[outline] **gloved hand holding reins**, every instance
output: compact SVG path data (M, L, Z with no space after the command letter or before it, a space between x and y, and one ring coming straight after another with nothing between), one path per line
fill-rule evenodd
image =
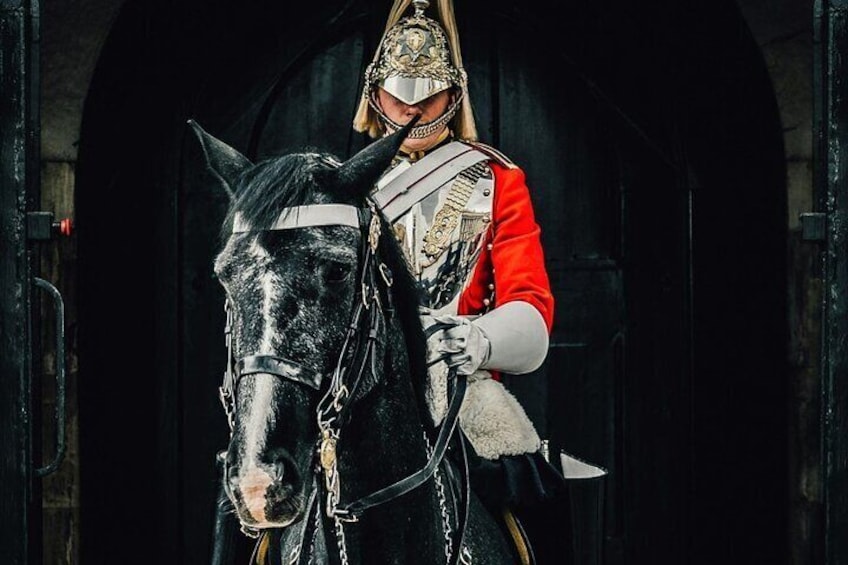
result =
M514 301L503 305L484 315L475 317L435 313L425 308L421 313L422 325L427 336L428 352L428 362L432 364L443 360L449 367L456 368L459 375L471 375L479 369L488 369L517 374L529 373L540 367L547 354L549 336L543 317L536 308L526 302Z

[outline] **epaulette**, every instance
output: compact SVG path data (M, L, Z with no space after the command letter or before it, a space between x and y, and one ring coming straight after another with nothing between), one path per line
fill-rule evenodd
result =
M501 152L493 147L479 141L475 141L463 140L463 142L471 146L490 157L496 162L502 166L509 169L516 169L519 167Z

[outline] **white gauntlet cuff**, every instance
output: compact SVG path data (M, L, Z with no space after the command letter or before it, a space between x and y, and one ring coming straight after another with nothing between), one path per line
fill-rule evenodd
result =
M479 366L483 368L515 374L529 373L539 368L547 356L549 341L547 326L540 312L532 305L523 301L513 301L502 305L480 317L473 319L471 323L483 331L490 344L487 359Z

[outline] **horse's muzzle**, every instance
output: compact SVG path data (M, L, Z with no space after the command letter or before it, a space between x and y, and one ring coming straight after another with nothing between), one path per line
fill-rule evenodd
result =
M257 528L284 527L298 519L304 510L304 497L300 491L302 483L295 466L287 455L279 454L270 462L239 464L228 460L225 475L227 493L234 505L242 522Z

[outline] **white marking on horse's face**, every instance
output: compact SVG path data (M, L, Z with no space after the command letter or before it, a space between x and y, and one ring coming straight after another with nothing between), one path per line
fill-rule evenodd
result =
M232 225L234 231L249 231L251 228L250 224L246 221L245 221L241 212L235 212L233 219L233 227Z
M265 513L266 500L265 495L267 490L273 483L273 478L263 469L256 466L251 466L244 469L240 474L239 479L240 489L246 508L250 515L257 523L262 524L267 521Z
M262 337L257 354L274 355L277 347L281 341L277 325L273 316L274 306L280 300L283 286L282 281L276 273L270 269L266 269L260 275L260 283L263 323ZM255 237L248 248L249 255L259 264L265 264L271 258L268 252L258 241Z
M265 446L269 433L269 429L275 425L275 413L273 409L275 377L265 374L255 374L254 379L254 385L251 392L253 399L252 406L255 408L248 412L248 420L244 426L246 437L245 445L249 451L245 460L249 468L258 465L260 456L265 450Z
M261 287L263 294L262 300L263 330L262 337L258 353L263 354L273 354L275 346L280 341L279 337L278 328L272 315L274 305L280 298L280 285L277 277L270 271L263 274L261 278Z

